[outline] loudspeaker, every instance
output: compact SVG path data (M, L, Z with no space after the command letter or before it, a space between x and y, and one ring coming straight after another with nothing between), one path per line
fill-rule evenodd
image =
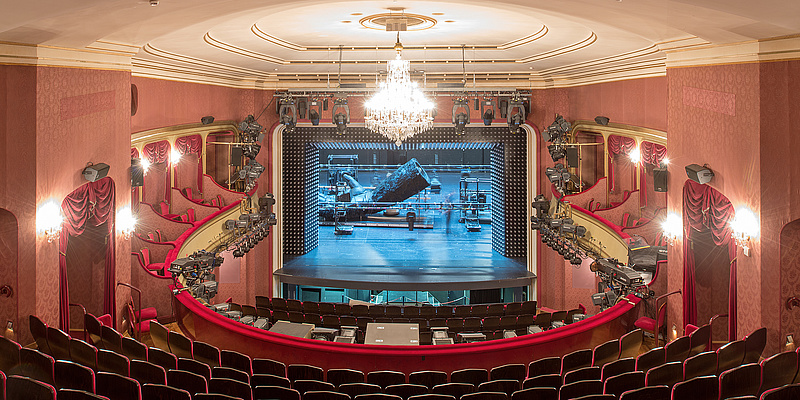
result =
M689 164L685 168L688 178L696 182L701 184L705 184L709 182L714 176L713 171L706 167L695 164Z
M141 158L131 158L131 187L139 187L143 186L144 182L144 169L141 163Z
M595 118L595 122L598 124L605 126L607 126L609 122L610 121L608 117L598 116Z
M86 167L82 172L84 178L90 182L94 182L107 176L110 166L104 163L98 163Z
M242 167L243 148L239 146L235 146L231 147L231 165L233 166Z
M667 192L668 173L666 168L653 168L654 192Z
M205 125L213 123L215 118L212 116L206 116L201 118L201 122L204 126Z
M577 146L567 146L566 149L566 153L567 167L571 168L575 168L579 167L579 152Z

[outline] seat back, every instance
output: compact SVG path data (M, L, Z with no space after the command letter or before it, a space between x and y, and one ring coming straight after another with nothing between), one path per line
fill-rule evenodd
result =
M388 387L388 386L406 383L406 378L404 373L397 371L373 371L366 374L366 382L372 384L378 385L384 388Z
M208 383L208 389L209 393L214 393L227 395L245 400L253 400L253 395L252 390L249 384L235 380L224 378L212 378Z
M278 376L282 377L286 377L286 367L284 363L277 361L269 359L263 359L257 358L252 360L251 364L254 374L269 374Z
M38 350L26 348L22 348L19 353L20 361L19 366L14 373L21 375L52 385L55 385L54 372L54 359L50 356Z
M130 363L127 357L115 352L103 349L98 351L97 364L98 371L111 372L126 377L130 375Z
M481 383L488 381L488 371L484 369L470 368L452 371L450 377L450 383L468 383L473 385L476 387Z
M192 394L193 398L196 393L207 393L208 391L207 381L203 376L190 372L182 370L173 369L167 371L167 381L169 386L185 390Z
M169 330L165 327L156 321L150 321L150 336L153 342L154 347L162 350L170 353L169 341L168 340L169 334Z
M689 356L693 356L702 352L708 351L710 348L710 343L711 327L708 323L699 327L694 331L690 335L690 351Z
M384 390L384 393L401 397L404 400L416 395L427 394L429 389L426 386L414 384L407 383L405 384L391 385L386 387Z
M619 358L627 358L631 357L635 358L639 355L639 351L643 340L643 330L637 329L624 335L620 339L620 354Z
M650 350L644 353L637 357L636 366L636 370L642 371L646 373L650 368L664 364L665 360L665 351L663 347L658 347Z
M617 360L619 357L620 351L619 340L611 340L595 347L593 351L592 365L595 366L601 367L610 362Z
M98 349L84 341L77 339L70 339L69 346L71 356L71 360L76 362L93 370L97 370L97 359Z
M148 384L166 385L167 383L166 371L160 366L147 361L137 360L130 360L130 377L138 381L141 385Z
M739 366L723 372L719 376L719 383L720 397L723 399L739 396L758 395L761 379L761 369L759 365L754 363L750 363Z
M324 381L323 376L324 374L322 368L310 365L302 364L292 364L287 367L287 377L293 382L296 380L313 380Z
M192 341L183 335L177 332L173 331L168 331L168 341L170 352L174 354L178 357L193 359L194 357Z
M379 385L364 383L345 383L338 387L337 391L349 395L352 399L359 395L365 394L378 393L382 393L382 389Z
M667 386L647 386L642 388L632 390L625 392L620 396L619 400L656 400L661 399L666 400L670 400L671 389Z
M608 377L604 383L604 394L612 394L618 398L624 392L644 387L646 375L641 371L634 371Z
M475 392L475 386L470 383L461 383L451 382L434 386L431 390L431 393L438 394L449 395L453 396L457 399L466 394Z
M148 361L158 365L162 367L167 371L177 368L177 357L169 352L154 347L148 348Z
M269 374L255 374L250 377L251 387L262 386L279 386L289 388L291 387L291 382L287 378Z
M46 383L40 382L30 378L21 376L9 376L6 380L6 400L56 400L56 391L54 387Z
M250 384L250 375L242 371L235 369L227 367L214 367L211 371L212 378L224 378L236 380L245 383Z
M221 366L235 369L247 373L248 375L252 375L253 371L251 358L247 355L238 352L227 350L220 350L220 354Z
M437 385L442 384L447 382L447 373L442 371L416 371L408 374L408 379L409 383L421 385L426 387L430 389ZM330 369L327 374L330 378Z
M275 386L257 386L253 388L253 394L256 399L264 399L287 400L300 400L301 396L299 392L294 389Z
M561 374L564 375L568 372L574 370L586 367L591 366L593 350L585 349L583 350L578 350L567 354L562 357L561 370Z
M665 362L669 363L674 361L683 362L689 355L691 349L690 345L691 340L689 336L682 336L673 341L666 344L665 349Z
M692 378L675 384L672 390L672 398L675 399L713 400L718 400L719 394L718 380L716 376L711 375Z
M647 386L653 386L664 385L671 388L674 384L683 380L683 363L675 361L677 362L670 362L651 368L646 374L646 379L645 381Z
M603 382L599 380L588 380L584 381L579 381L564 385L560 388L559 395L559 399L572 399L584 396L598 394L603 394Z
M102 325L101 328L101 335L104 349L116 352L121 354L123 352L122 345L122 335L117 331L110 326Z
M626 358L610 362L602 367L601 374L601 380L605 381L607 379L612 376L635 371L636 360L633 358Z
M343 384L348 383L363 383L365 380L365 374L361 371L349 369L329 369L327 372L327 381L337 387Z
M737 340L728 343L717 350L717 356L718 360L717 369L717 375L718 375L727 370L733 368L742 364L745 353L745 342L742 340Z
M790 384L782 387L771 389L763 393L760 400L794 400L800 398L800 384Z
M562 386L563 380L562 376L559 374L547 374L545 375L541 375L524 380L522 384L522 388L524 389L536 387L548 387L559 388Z
M489 379L493 381L496 380L514 380L521 383L526 377L527 373L527 369L525 364L507 364L505 365L499 366L492 368L489 372Z
M34 315L29 315L29 325L31 333L37 345L37 348L47 354L51 353L47 339L47 325L37 317Z
M108 372L98 372L96 375L96 393L107 397L111 400L141 400L141 394L139 382L131 378Z
M798 356L796 352L792 351L775 354L761 362L761 381L760 392L764 392L768 390L792 383L797 373L798 367Z
M132 338L128 337L122 337L122 354L129 358L131 360L141 360L145 361L148 360L148 350L147 346L140 342Z
M57 392L57 399L60 400L109 400L107 397L98 395L91 392L81 390L65 388L60 388Z
M561 366L561 357L549 357L533 361L528 365L528 378L535 377L541 375L556 374L560 374Z
M531 387L513 393L510 400L558 400L558 389L553 387Z
M52 327L47 327L47 338L49 347L51 351L51 354L55 359L70 360L71 358L69 350L69 343L70 339L69 335L59 329Z
M151 400L191 400L191 395L188 391L181 389L168 386L161 384L156 384L148 383L141 386L142 399Z
M761 355L766 345L767 333L766 327L761 327L753 332L745 338L745 353L743 363L747 364L750 363L759 363Z
M508 396L511 396L512 393L520 389L520 382L515 380L507 379L502 379L500 380L491 380L487 382L481 383L477 388L477 392L499 392L504 393Z
M202 362L212 367L220 366L220 350L216 347L207 343L198 341L194 341L192 344L192 350L195 360Z
M195 373L202 376L207 380L211 379L211 368L206 364L196 360L189 359L183 358L179 358L177 364L179 369Z
M601 380L601 368L596 366L586 367L571 371L566 373L563 378L563 383L566 384L583 380Z
M59 360L54 363L54 370L55 386L62 388L66 388L87 391L93 393L95 392L95 375L93 370L80 364L71 361Z

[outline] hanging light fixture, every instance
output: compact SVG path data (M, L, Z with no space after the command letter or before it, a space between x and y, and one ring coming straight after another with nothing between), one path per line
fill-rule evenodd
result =
M400 146L403 140L430 129L433 125L433 119L431 112L434 107L433 103L424 96L415 83L410 80L410 61L402 60L401 55L403 47L400 41L398 32L397 41L394 47L397 54L395 59L387 63L387 79L380 83L380 90L366 103L367 113L365 120L365 127L385 136Z

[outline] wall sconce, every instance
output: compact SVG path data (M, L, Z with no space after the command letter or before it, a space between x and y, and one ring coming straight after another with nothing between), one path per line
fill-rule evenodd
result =
M683 226L682 222L681 217L674 213L669 213L666 218L662 225L663 238L667 243L669 245L675 246L682 236Z
M637 164L637 165L641 163L641 154L640 147L636 146L638 147L635 148L628 154L630 159L632 163Z
M749 257L749 247L751 238L755 238L758 237L760 228L758 219L754 213L747 207L741 207L736 210L734 218L730 223L732 230L732 237L738 246L742 247L745 255Z
M118 233L122 235L125 240L129 240L135 230L136 225L137 221L131 210L130 206L125 206L118 210L117 213L115 222Z
M61 207L53 200L49 200L38 207L36 214L36 225L37 233L43 235L47 238L48 243L52 243L54 240L58 239L62 228L62 224L64 219L61 211Z
M144 158L141 158L140 162L143 172L143 174L146 174L149 169L151 165L151 163L147 158L143 157Z
M181 154L177 149L173 148L170 153L170 160L171 164L176 164L180 161L181 157Z

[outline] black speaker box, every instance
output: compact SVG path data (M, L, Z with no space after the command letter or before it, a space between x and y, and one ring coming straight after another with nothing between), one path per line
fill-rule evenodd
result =
M141 164L141 158L131 158L131 187L139 187L143 186L144 182L144 170Z
M653 170L654 192L667 192L668 173L666 168L654 168Z
M579 167L579 152L577 146L566 147L566 153L567 167L571 168L575 168Z
M685 167L686 172L688 178L696 182L701 184L705 184L709 182L714 176L713 171L707 167L696 164L690 164Z
M94 182L107 176L110 166L104 163L100 163L85 167L82 173L83 177L90 182Z
M231 148L231 160L230 162L232 166L242 167L243 148L239 146L234 146L232 147Z

